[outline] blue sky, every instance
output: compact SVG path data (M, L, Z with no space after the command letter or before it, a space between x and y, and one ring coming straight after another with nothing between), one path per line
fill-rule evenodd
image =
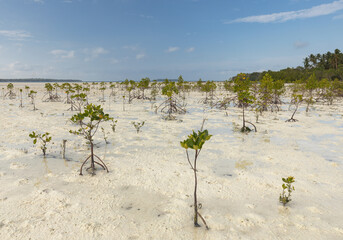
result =
M0 0L0 78L29 78L34 77L79 79L93 81L112 81L128 79L139 80L144 77L157 78L177 78L181 73L185 80L225 80L241 72L272 70L302 65L303 58L312 53L324 53L337 48L343 50L343 0L329 1L307 0L182 0Z

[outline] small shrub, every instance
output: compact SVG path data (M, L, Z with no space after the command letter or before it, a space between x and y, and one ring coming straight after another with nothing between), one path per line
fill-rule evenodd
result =
M248 77L244 73L240 73L235 77L234 82L234 92L237 94L238 104L242 109L243 117L243 125L240 131L243 132L250 132L251 130L247 125L246 127L246 123L251 124L254 128L256 133L257 131L256 126L252 123L246 120L245 117L245 109L251 104L255 101L255 97L250 93L251 82Z
M37 92L33 90L31 90L28 95L31 99L31 104L33 104L34 108L33 107L34 112L36 110L38 110L35 105L35 99Z
M11 99L13 99L17 96L16 95L13 91L14 90L14 86L13 83L9 83L7 86L7 88L8 92L6 93L5 97L8 96L10 100Z
M70 133L83 136L90 144L91 149L91 153L83 163L80 169L80 175L82 175L82 169L86 162L90 159L91 161L91 166L87 170L91 169L91 174L95 176L95 164L97 164L101 167L108 172L108 169L104 162L98 156L94 154L94 148L93 137L97 131L101 122L112 120L112 119L109 115L104 113L101 105L97 106L93 105L94 104L90 104L85 107L84 112L76 114L72 116L71 121L80 125L79 129L75 131L71 130L69 131ZM95 157L100 161L100 162L95 161Z
M292 184L293 183L295 182L294 177L290 176L287 178L282 178L282 180L284 183L282 185L282 190L283 188L282 194L280 194L279 200L284 206L289 202L291 201L291 195L292 191L295 191L294 185L293 187ZM287 194L286 192L287 190Z
M167 120L172 120L177 119L172 114L176 113L180 113L182 114L186 113L186 108L185 110L184 106L179 103L179 100L174 97L175 94L178 94L178 89L174 82L169 82L166 78L165 85L162 89L162 95L168 96L167 97L167 99L163 102L162 102L158 108L159 110L161 107L161 112L165 114L168 114L163 118ZM160 106L165 105L162 107Z
M30 135L29 133L29 137L33 139L33 144L37 144L38 139L39 140L41 145L40 148L42 149L44 157L46 155L46 151L47 147L46 146L51 140L51 138L50 133L47 132L43 134L40 133L38 134L33 131Z
M286 122L294 122L298 121L298 120L294 118L294 116L303 100L303 95L299 94L293 94L292 96L291 105L289 106L294 105L294 110L292 115L290 119L286 120Z
M132 123L135 128L138 134L140 131L141 127L143 127L145 123L145 121L141 121L143 122L132 122Z

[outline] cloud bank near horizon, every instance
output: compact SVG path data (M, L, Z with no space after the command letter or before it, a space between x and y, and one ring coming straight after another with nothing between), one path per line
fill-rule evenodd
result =
M281 22L285 22L290 20L301 19L311 18L320 16L329 15L343 9L343 0L339 0L331 3L318 5L311 8L295 11L291 11L262 15L258 15L240 18L233 20L234 21L225 22L225 24L240 23L266 23Z

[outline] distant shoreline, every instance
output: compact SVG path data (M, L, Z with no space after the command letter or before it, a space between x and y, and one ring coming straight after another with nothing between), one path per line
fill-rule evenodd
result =
M82 80L64 79L52 79L30 78L24 79L0 79L0 82L25 82L29 83L38 82L82 82Z
M85 81L81 80L65 79L40 79L35 78L29 79L24 78L26 79L0 79L0 83L8 82L12 82L14 83L18 82L22 83L24 82L31 83L50 82L124 82L119 80L109 81ZM168 79L168 81L172 82L176 82L179 80L177 79ZM163 82L167 79L156 79L157 82ZM199 80L186 80L184 81L191 82L196 82ZM224 80L212 80L215 82L224 82ZM139 80L135 80L135 82L139 82ZM207 81L202 81L205 82Z

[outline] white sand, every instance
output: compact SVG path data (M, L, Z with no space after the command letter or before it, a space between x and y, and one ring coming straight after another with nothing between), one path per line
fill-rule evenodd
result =
M187 97L188 113L179 117L180 121L163 121L160 114L154 114L149 101L135 101L123 113L121 96L117 95L117 102L108 101L109 89L106 93L105 111L118 120L117 131L113 134L108 123L104 124L110 144L105 144L101 131L97 132L95 153L104 159L110 170L109 174L99 169L93 177L85 172L84 176L79 176L80 163L90 154L83 138L69 133L69 129L77 129L68 120L75 112L65 111L70 107L62 103L42 102L44 84L26 84L39 91L36 101L37 111L33 111L28 99L24 97L24 108L19 108L19 100L1 100L0 177L0 239L204 239L343 239L343 110L342 101L335 101L332 106L316 105L308 114L301 109L294 117L300 121L295 123L284 123L291 115L291 110L274 113L264 113L257 124L258 133L242 134L234 130L241 125L241 109L229 108L227 117L224 110L209 110L197 102L203 97L197 92ZM188 165L184 150L179 143L192 131L200 128L203 117L209 118L204 127L214 136L204 146L199 158L198 198L203 207L200 211L211 229L192 227L193 173ZM34 146L28 134L33 131L51 133L53 143L48 146L48 156L44 159L38 146ZM278 201L283 177L295 176L293 199L285 208ZM130 121L146 121L138 135ZM62 139L67 139L66 162L60 154ZM91 102L100 104L95 97L92 90ZM255 123L254 114L249 112L248 119ZM14 84L16 88L25 85ZM2 83L1 88L7 85Z

